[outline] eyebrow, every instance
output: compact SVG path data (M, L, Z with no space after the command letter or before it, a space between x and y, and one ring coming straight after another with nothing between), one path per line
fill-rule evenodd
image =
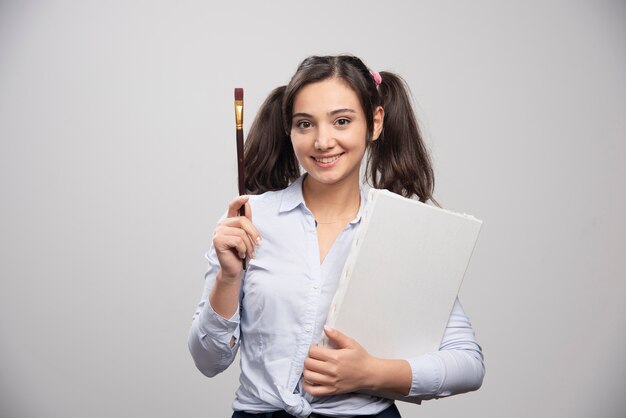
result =
M333 116L337 114L344 113L352 113L356 114L357 112L353 109L347 108L343 108L341 109L337 109L327 113L328 116ZM297 113L292 116L292 119L298 117L312 118L314 117L310 114L302 112L298 113Z

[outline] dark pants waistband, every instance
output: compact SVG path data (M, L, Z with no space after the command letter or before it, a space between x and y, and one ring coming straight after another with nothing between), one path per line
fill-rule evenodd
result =
M279 411L263 413L251 413L240 411L235 411L231 418L293 418L295 417L284 411ZM393 404L380 413L372 415L360 415L359 418L402 418L395 404ZM313 413L308 418L334 418L330 416Z

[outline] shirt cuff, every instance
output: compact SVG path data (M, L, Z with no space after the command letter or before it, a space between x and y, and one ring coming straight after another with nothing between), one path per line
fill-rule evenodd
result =
M408 395L410 397L417 396L425 398L430 398L435 396L439 393L444 377L445 370L441 360L438 356L428 353L419 357L407 359L411 367L412 373L412 382L410 391Z
M238 343L240 330L240 318L239 307L230 319L226 319L214 311L208 299L205 306L201 311L199 317L199 326L201 333L208 336L215 341L224 345L230 349L231 347L231 340L233 336Z

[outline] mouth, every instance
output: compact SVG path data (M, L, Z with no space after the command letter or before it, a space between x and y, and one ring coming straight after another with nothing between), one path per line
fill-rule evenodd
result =
M331 156L316 157L314 156L311 157L318 165L327 166L333 165L343 154L343 153Z

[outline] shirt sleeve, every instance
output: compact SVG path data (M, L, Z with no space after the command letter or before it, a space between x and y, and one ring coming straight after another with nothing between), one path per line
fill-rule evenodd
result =
M208 261L208 267L205 277L205 282L202 297L192 318L192 323L188 338L188 347L197 368L206 376L212 377L223 371L233 362L240 343L240 317L239 308L232 317L227 319L216 313L211 306L208 298L215 281L217 273L220 268L214 248L212 246L205 256ZM231 342L234 343L231 348Z
M480 389L485 371L484 360L480 345L476 341L473 329L470 322L457 298L454 304L439 350L418 357L407 359L412 369L412 382L409 395L402 399L408 401L423 400L448 396Z

